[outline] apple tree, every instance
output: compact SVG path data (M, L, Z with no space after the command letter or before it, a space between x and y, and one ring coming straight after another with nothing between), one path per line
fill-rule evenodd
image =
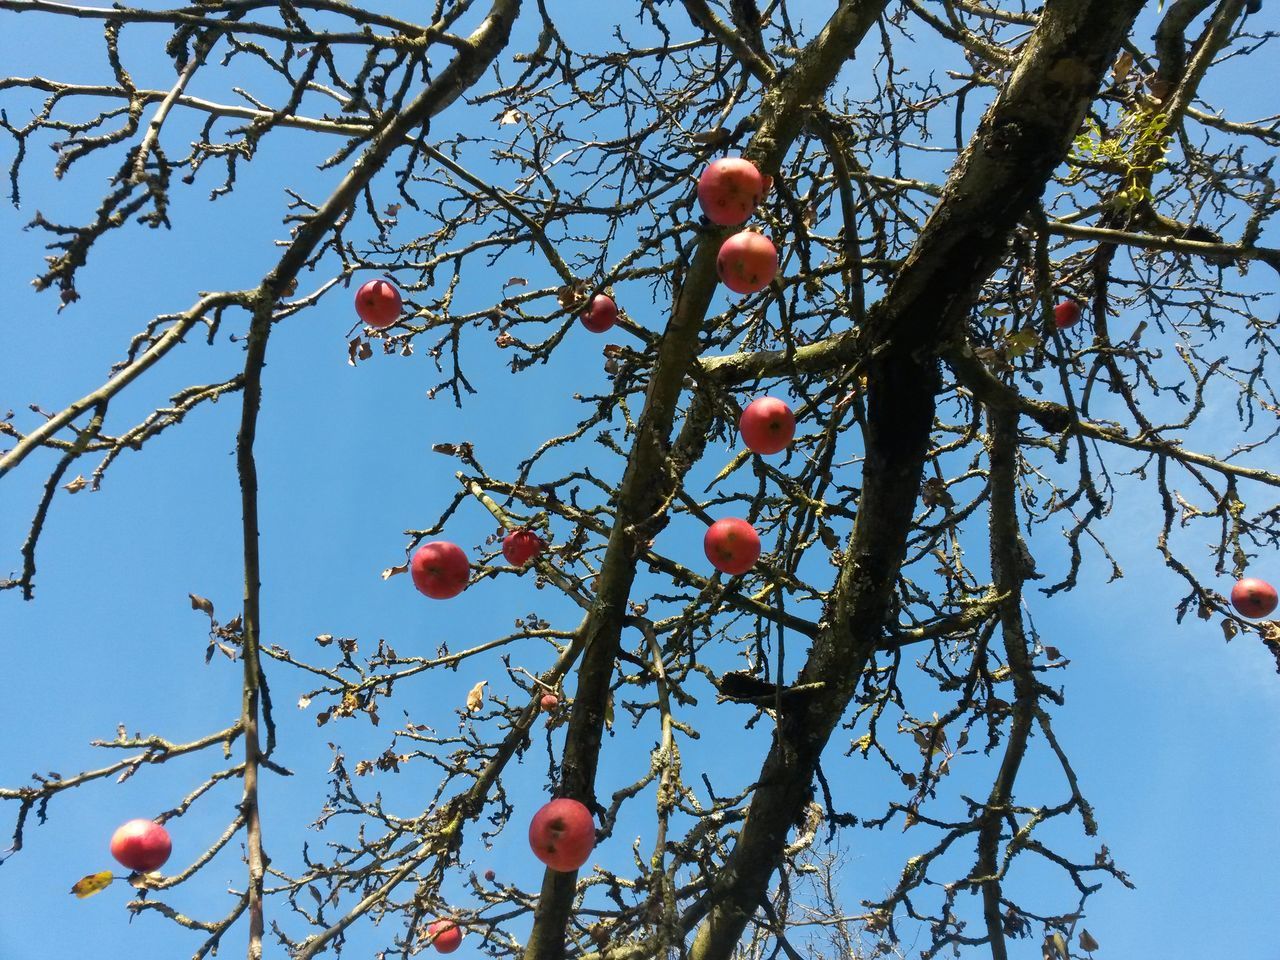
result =
M214 662L181 682L238 687L239 713L189 739L120 729L98 744L111 758L69 773L50 742L42 773L0 786L12 858L77 795L199 756L208 768L143 811L176 837L196 809L222 816L222 832L148 873L168 839L143 826L120 840L116 875L90 874L79 893L128 879L128 909L141 923L173 923L180 952L309 958L350 949L388 959L458 946L532 960L906 955L1083 956L1098 945L1084 925L1092 897L1122 896L1129 879L1089 798L1089 753L1054 721L1071 691L1070 634L1049 613L1073 591L1107 604L1147 582L1176 583L1179 597L1152 618L1206 620L1280 658L1280 625L1271 621L1280 519L1277 464L1275 166L1280 123L1239 114L1228 92L1267 85L1275 13L1255 0L652 0L582 7L555 0L439 0L420 9L334 0L206 0L187 6L0 0L0 32L47 59L42 72L0 78L8 198L49 255L23 267L63 318L91 309L94 267L121 238L190 233L243 190L269 187L276 232L216 238L257 257L235 281L210 255L177 271L188 299L125 318L113 366L47 411L5 384L0 465L6 512L23 510L0 601L35 603L46 536L68 499L101 489L123 453L144 462L213 411L234 408L235 524L242 543L243 597L191 595ZM460 417L490 389L510 391L502 437L413 425L454 479L418 489L377 589L409 604L499 609L516 627L428 651L406 637L298 639L270 613L289 571L270 562L265 496L298 480L271 469L258 430L282 392L268 359L290 335L325 345L317 384L378 362L429 370L431 404ZM505 836L549 864L537 886L479 872L487 846ZM33 210L23 190L47 176L94 179L94 201ZM1144 570L1122 569L1110 544L1116 515L1146 515ZM554 841L538 808L555 797L581 804L557 827L585 857L538 850ZM839 844L892 832L897 859L847 865ZM521 431L519 409L553 401L577 405L549 435ZM375 420L358 413L332 431L405 428L390 395ZM166 401L146 399L149 382L171 368L189 381ZM243 879L184 901L182 893L227 866ZM270 800L297 780L309 784L312 806ZM490 531L478 546L449 531L466 518Z

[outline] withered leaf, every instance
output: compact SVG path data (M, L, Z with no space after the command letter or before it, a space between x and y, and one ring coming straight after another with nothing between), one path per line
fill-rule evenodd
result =
M108 887L113 879L113 873L108 870L87 875L76 882L69 891L78 898L83 899L100 892Z
M1238 633L1238 625L1232 620L1228 618L1224 618L1221 623L1221 627L1225 641L1230 642Z
M299 698L297 703L298 709L307 709L312 702L310 697L304 695Z
M394 576L407 572L408 564L402 564L397 566L393 566L385 569L381 572L381 577L384 581Z
M941 506L945 508L952 508L955 504L954 499L946 488L945 481L937 477L933 477L926 480L922 486L921 495L922 502L928 507Z
M1099 949L1099 945L1095 938L1089 933L1087 929L1082 929L1079 938L1079 942L1080 948L1086 952L1091 953Z
M474 712L478 710L483 706L484 700L484 688L487 684L488 680L482 680L474 685L469 692L466 699L466 708L468 712Z
M513 276L506 281L503 286L503 290L515 286L525 286L529 283L525 277Z
M497 117L499 125L505 125L517 123L521 119L522 115L519 110L512 108L508 108Z
M73 480L65 484L63 488L70 494L74 494L85 488L88 484L83 475L77 475Z
M694 143L708 145L716 144L731 137L731 133L722 126L718 126L710 130L693 133L689 135L689 139Z
M1024 355L1040 343L1040 337L1032 327L1025 327L1020 330L1009 335L1006 339L1006 352L1009 357L1016 358Z
M211 601L203 597L190 593L189 596L193 610L198 610L212 617L214 613L214 607Z

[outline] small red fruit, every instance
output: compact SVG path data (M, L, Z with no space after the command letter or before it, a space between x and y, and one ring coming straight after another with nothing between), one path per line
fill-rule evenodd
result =
M441 953L451 953L457 949L463 937L463 931L454 921L446 919L433 921L428 927L428 935L433 938L432 943L436 950Z
M765 289L776 276L778 268L778 255L776 247L768 238L756 232L747 230L738 233L726 239L721 246L717 258L717 272L722 282L732 291L742 294L750 294Z
M355 298L355 310L363 323L379 329L387 328L400 317L403 307L401 293L394 285L384 279L375 279L367 282L358 289Z
M492 869L486 869L484 872L484 878L486 881L493 882L496 878L496 872Z
M455 544L445 541L432 541L420 547L412 557L410 565L411 577L417 589L428 597L435 599L447 599L459 595L466 587L469 580L469 561L462 549Z
M1080 320L1082 311L1080 303L1070 299L1059 302L1054 308L1054 324L1059 329L1064 329L1072 326Z
M711 222L722 226L741 225L747 221L767 191L765 180L753 163L743 158L721 158L709 164L701 174L697 187L698 201L704 213Z
M545 546L544 541L530 530L522 529L509 532L503 540L502 552L505 558L514 566L522 567L541 553Z
M787 404L777 398L763 397L753 401L743 410L739 423L739 430L746 447L757 454L774 454L784 450L794 437L796 425L795 416Z
M704 547L707 557L716 569L732 575L742 574L751 569L761 553L761 543L757 533L750 523L740 518L724 518L715 522L708 528L704 538Z
M586 862L595 844L595 826L591 813L584 804L569 798L558 798L544 805L533 817L529 830L529 843L536 856L550 869L560 872L574 872Z
M548 713L554 712L559 707L559 699L555 694L547 693L542 696L540 700L540 706L542 711Z
M615 324L618 317L618 310L616 304L612 298L603 294L597 294L590 302L586 310L581 314L580 319L583 325L593 333L603 333L609 329Z
M1255 619L1265 618L1276 610L1278 600L1277 589L1272 584L1257 578L1241 578L1233 587L1231 593L1231 601L1236 610L1244 616Z
M157 870L165 863L171 854L172 844L168 831L161 825L146 819L135 819L125 823L116 830L110 841L110 852L117 861L130 870L145 873Z

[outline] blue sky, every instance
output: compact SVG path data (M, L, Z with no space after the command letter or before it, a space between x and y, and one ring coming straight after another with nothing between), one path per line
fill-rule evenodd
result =
M1042 635L1072 660L1055 726L1101 819L1101 837L1138 886L1132 893L1112 883L1093 899L1086 925L1102 945L1099 957L1276 956L1271 929L1280 860L1273 799L1280 791L1280 683L1272 659L1252 635L1225 645L1215 621L1173 620L1179 588L1150 546L1159 520L1148 497L1129 496L1104 527L1127 578L1105 586L1106 566L1094 562L1075 593L1028 600ZM571 337L550 363L512 377L500 352L476 340L468 351L468 373L479 392L460 409L424 393L439 379L428 357L375 356L353 368L347 364L346 337L354 321L348 291L338 290L273 334L259 439L265 639L327 664L310 638L323 633L359 638L362 653L384 638L401 652L459 648L505 632L529 610L566 629L578 622L576 608L524 577L477 585L450 603L428 602L402 576L383 583L378 572L404 559L405 529L430 524L455 491L457 461L431 453L432 443L470 440L492 474L505 475L542 440L583 416L571 394L605 389L598 338ZM141 453L121 456L99 492L58 496L41 544L36 602L0 594L0 642L7 654L0 784L17 787L32 771L72 773L110 760L87 741L113 736L117 724L181 742L232 722L239 710L239 668L218 657L205 667L206 622L186 598L192 592L212 599L222 620L232 617L240 595L239 494L232 455L239 405L236 396L199 411ZM183 308L202 290L251 285L274 258L286 183L317 197L334 176L314 171L333 144L287 133L267 140L231 196L209 204L203 187L174 191L174 231L128 229L101 242L78 284L82 300L58 314L56 295L31 290L45 236L22 229L38 209L52 220L83 222L113 166L90 157L57 184L43 150L27 161L22 209L0 206L0 406L30 425L27 402L54 411L100 382L133 333L158 312ZM118 823L172 806L219 762L198 757L66 793L51 804L48 825L28 824L23 851L0 867L0 960L34 955L92 951L99 960L188 955L193 936L152 915L126 923L123 887L80 902L65 892L78 876L111 866L106 841ZM268 666L282 734L278 760L298 773L263 787L268 851L285 870L297 865L299 848L348 834L350 823L308 831L319 810L334 740L349 762L379 754L404 715L449 731L468 688L481 678L501 693L512 689L495 657L406 684L376 730L362 717L315 727L315 708L298 710L306 678ZM101 77L100 40L93 29L3 13L0 17L0 60L7 72L89 81ZM540 737L507 784L517 808L512 823L487 850L474 829L463 852L463 865L535 889L542 871L526 850L525 823L545 795L546 745ZM242 361L224 335L213 349L193 338L113 405L115 424L132 423L181 386L230 376ZM844 889L851 902L883 895L915 839L892 828L847 833ZM745 734L746 709L684 748L687 771L705 768L725 794L748 781L757 764L734 754L762 742L764 723ZM13 566L52 457L39 454L6 479L0 499L0 568ZM238 784L216 789L173 826L175 867L203 850L233 814ZM235 850L228 850L170 902L205 919L222 915L244 872ZM626 732L623 716L600 773L604 796L644 768L654 729ZM422 764L362 781L408 812L435 788L434 768ZM533 257L466 275L467 295L477 304L498 300L507 275L542 276ZM891 781L868 761L838 759L848 740L836 736L827 773L881 798ZM474 554L495 523L470 503L450 521L448 536ZM1280 112L1274 88L1240 83L1231 107L1240 119ZM625 863L636 835L651 843L652 826L636 814L600 850L600 862ZM167 69L137 34L125 57L141 83L163 84ZM671 555L698 559L701 531L685 517L662 535ZM1027 905L1067 906L1057 878L1026 872ZM513 661L537 673L553 659L546 648L513 650ZM663 308L642 306L640 286L623 306L657 329ZM1041 757L1026 773L1029 794L1055 777ZM706 455L710 476L736 451L720 441ZM351 957L384 941L363 928L350 939ZM468 906L464 868L445 885L460 906ZM1044 536L1043 568L1061 571L1061 551ZM1256 570L1280 580L1280 562L1271 557ZM1039 944L1022 940L1013 955L1036 958ZM240 931L223 948L235 957L244 939ZM1266 4L1263 22L1280 26L1273 4ZM303 280L304 293L328 278L319 273ZM879 800L856 811L875 816Z

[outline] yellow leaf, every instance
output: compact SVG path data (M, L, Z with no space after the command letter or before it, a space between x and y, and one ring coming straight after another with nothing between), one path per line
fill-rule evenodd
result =
M483 706L484 698L484 688L488 681L482 680L473 686L469 692L466 699L466 708L470 713L478 710Z
M108 887L113 879L113 873L108 870L88 875L82 878L73 885L70 892L82 899L86 898L100 892Z

